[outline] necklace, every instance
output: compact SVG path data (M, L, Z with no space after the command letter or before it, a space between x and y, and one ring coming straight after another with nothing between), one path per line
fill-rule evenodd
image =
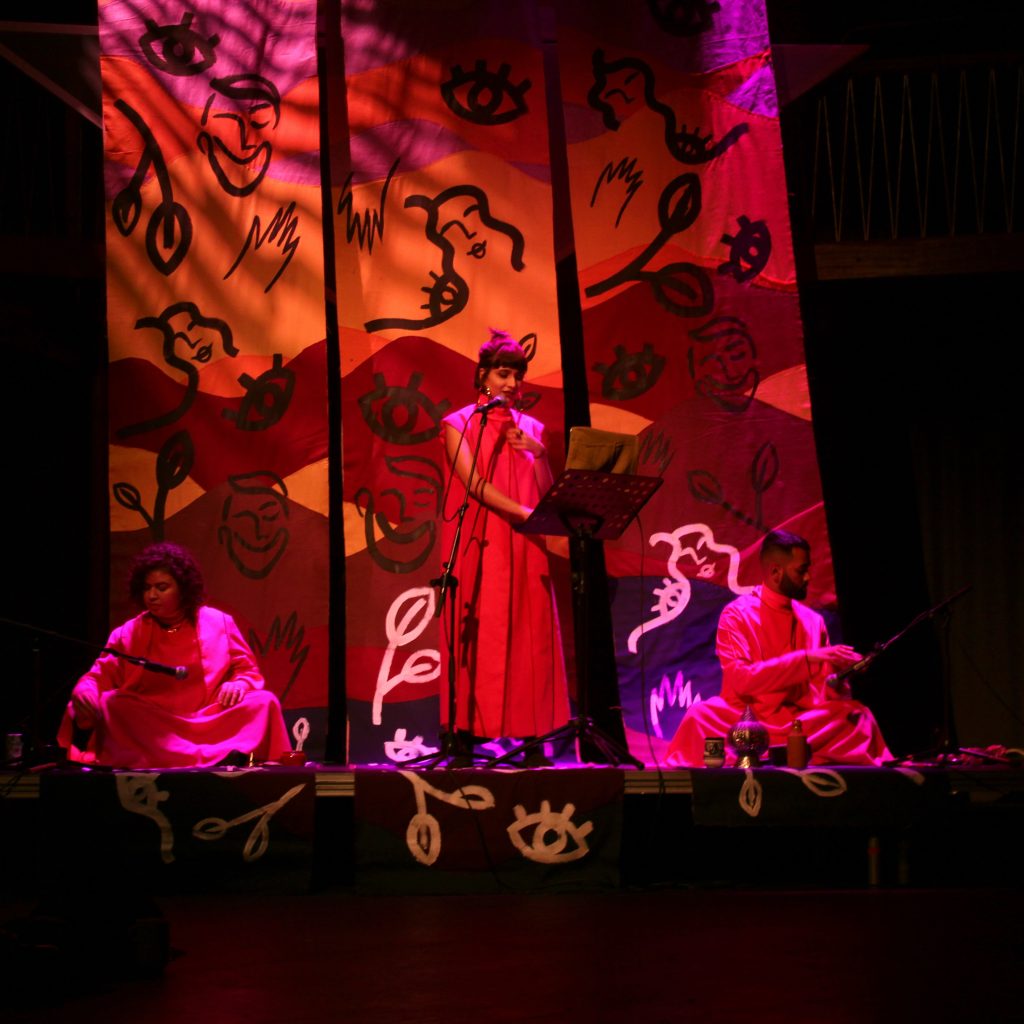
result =
M175 623L169 626L150 612L151 616L164 632L171 634L175 633L181 629L185 624L187 620L186 617L183 617Z

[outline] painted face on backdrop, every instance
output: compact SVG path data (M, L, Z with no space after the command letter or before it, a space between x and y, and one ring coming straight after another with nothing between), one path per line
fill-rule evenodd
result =
M179 586L173 575L163 569L155 569L148 572L145 577L142 592L143 607L153 616L164 623L173 623L182 617L182 599Z
M289 542L287 489L280 478L268 471L229 477L232 494L225 501L222 511L222 524L218 530L218 540L226 549L228 556L239 572L251 579L262 579L268 576L284 553Z
M737 317L718 317L691 333L692 343L688 353L688 367L697 391L730 412L743 412L749 407L760 381L756 348L746 324Z
M237 354L230 329L222 319L201 316L198 310L192 303L183 303L169 308L162 314L170 339L165 338L165 357L170 356L202 364L210 362L216 348L220 347L229 357Z
M222 189L230 195L238 197L249 195L258 188L269 168L272 157L271 136L279 121L281 105L280 96L273 83L259 75L236 75L212 80L211 84L214 90L208 99L201 120L201 131L197 139L198 148L204 153ZM214 109L216 103L221 109Z

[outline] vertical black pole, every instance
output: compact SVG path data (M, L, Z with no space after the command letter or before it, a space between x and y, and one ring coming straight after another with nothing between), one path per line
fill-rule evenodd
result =
M326 331L327 415L328 432L329 548L328 676L326 761L347 764L346 597L345 549L344 538L342 456L342 394L336 282L333 195L330 157L331 145L331 102L338 103L340 114L345 108L343 55L340 32L340 0L319 0L317 28L322 225ZM336 94L331 96L332 86L336 87Z

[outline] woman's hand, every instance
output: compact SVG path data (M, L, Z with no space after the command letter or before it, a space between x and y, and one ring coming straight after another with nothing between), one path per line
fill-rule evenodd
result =
M249 690L249 685L245 682L229 680L221 685L218 695L218 700L222 707L227 708L238 704Z
M530 435L519 428L510 428L507 432L506 436L509 446L517 450L527 451L536 457L542 457L547 453L543 445Z
M100 701L98 689L91 680L83 680L77 684L72 691L71 702L75 724L81 728L88 729L93 727L100 714Z

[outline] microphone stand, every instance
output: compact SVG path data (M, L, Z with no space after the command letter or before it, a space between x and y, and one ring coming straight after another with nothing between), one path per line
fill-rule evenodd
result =
M44 761L62 760L55 745L48 746L42 742L40 722L43 702L43 688L42 669L43 663L41 638L46 637L87 649L94 654L110 654L143 668L180 679L185 677L181 674L181 669L159 663L109 647L19 621L0 616L0 625L9 626L32 635L32 691L31 708L28 720L28 753L41 756ZM22 762L28 764L32 758L27 755Z
M942 682L943 716L938 745L934 748L886 763L893 764L908 760L913 762L932 760L959 764L965 753L957 744L953 712L949 657L949 627L950 615L946 614L942 620L943 654ZM886 641L875 645L863 659L828 678L827 684L834 687L848 678L865 670L883 653L918 625L926 621L938 619L953 603L971 590L972 586L968 584L930 608L920 613L903 628Z
M833 688L848 678L864 671L883 653L921 623L935 618L949 606L972 588L969 584L934 606L920 613L909 623L886 641L875 644L864 658L850 666L828 677L827 683Z
M441 747L437 753L414 758L404 763L430 769L442 764L449 768L459 766L452 763L455 759L468 759L472 764L472 754L459 748L456 725L457 712L456 697L456 639L458 626L457 599L458 580L454 573L459 550L464 518L470 506L471 491L489 411L494 405L478 406L469 416L480 414L480 424L465 485L463 499L456 513L456 526L451 550L439 577L429 580L430 586L438 589L434 617L441 618L447 601L449 614L446 639L447 655L447 729L440 734ZM455 471L455 459L449 471L449 484Z

